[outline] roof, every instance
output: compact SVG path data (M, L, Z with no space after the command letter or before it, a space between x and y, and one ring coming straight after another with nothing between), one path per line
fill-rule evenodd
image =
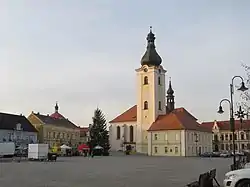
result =
M147 49L141 60L141 65L144 66L142 65L155 66L159 66L161 64L162 60L158 53L157 52L155 48L155 44L154 43L155 39L155 35L153 34L151 28L150 31L147 37L148 44L147 45Z
M212 122L205 122L201 123L201 126L208 128L212 130L213 127L215 123L216 123L219 128L219 130L230 130L230 122L228 121L216 121L216 120ZM241 120L235 120L235 128L236 130L243 129L250 129L250 120L243 120L242 125L240 121Z
M183 108L179 108L175 109L171 112L165 115L160 115L156 120L150 127L148 130L148 131L152 131L171 130L194 130L198 131L211 132L211 129L201 126L197 121L197 119L184 108L182 107Z
M56 112L50 115L50 117L55 118L61 119L64 118L65 120L65 117L63 115L56 111Z
M44 124L48 124L61 126L67 128L79 128L76 125L67 119L63 118L55 118L48 115L42 115L38 113L34 113L35 116L41 120Z
M126 122L136 122L137 120L137 105L134 105L134 106L130 108L120 115L115 118L108 123L111 123Z
M0 113L0 129L8 130L12 130L16 129L17 125L17 124L21 124L22 131L31 132L37 132L36 128L32 125L26 117L22 115L18 115L5 113Z
M211 132L211 129L201 126L200 125L197 121L197 119L184 108L176 108L178 109L174 109L172 112L165 114L167 115L161 115L155 120L157 121L153 123L149 129L149 131L168 130L176 130L181 129L192 130L207 131ZM108 123L130 122L136 122L137 120L137 105L134 105L134 106L130 108L123 113L112 120Z

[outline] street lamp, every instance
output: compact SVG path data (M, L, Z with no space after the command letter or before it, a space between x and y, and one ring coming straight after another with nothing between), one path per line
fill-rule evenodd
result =
M233 146L233 164L234 168L236 168L236 164L235 149L235 121L234 117L233 102L233 97L234 91L233 86L234 88L233 82L235 78L240 78L242 82L241 81L241 86L237 90L241 91L245 92L244 91L248 90L248 89L245 85L243 78L240 76L234 76L232 79L230 86L230 100L226 99L222 99L220 102L218 113L222 114L224 112L222 106L222 102L227 101L229 103L230 107L230 129L232 133L233 137L232 136Z

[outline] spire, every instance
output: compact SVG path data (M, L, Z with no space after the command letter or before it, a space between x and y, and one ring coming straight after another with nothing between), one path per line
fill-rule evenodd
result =
M146 40L147 38L148 43L147 45L147 49L141 60L141 65L155 66L159 66L161 64L162 60L161 58L156 51L155 46L155 42L154 44L155 38L155 36L152 31L152 26L150 26L150 32L148 34Z
M171 78L171 76L169 82L169 87L167 91L167 97L166 95L167 99L167 106L168 112L172 112L174 110L175 106L174 96L173 93L174 95L174 90L172 89Z
M167 91L168 96L169 95L173 95L174 94L174 90L172 89L171 80L171 76L169 82L169 87Z
M55 112L58 112L59 108L58 103L57 101L55 107Z

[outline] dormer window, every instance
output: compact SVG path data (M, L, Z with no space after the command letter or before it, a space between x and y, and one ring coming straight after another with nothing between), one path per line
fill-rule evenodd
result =
M144 85L148 85L148 77L146 75L144 78Z
M146 100L144 103L144 110L147 110L148 108L148 102Z

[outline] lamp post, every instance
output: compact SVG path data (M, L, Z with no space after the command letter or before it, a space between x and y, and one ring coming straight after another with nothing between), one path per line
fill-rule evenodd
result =
M245 91L249 89L245 86L245 84L243 78L240 76L234 76L232 79L230 86L230 100L228 99L222 99L220 102L218 113L222 114L224 112L222 106L222 102L228 102L230 106L230 129L232 133L233 149L233 163L234 169L236 168L236 164L235 147L235 121L234 116L233 101L234 87L233 82L235 78L240 78L242 82L240 88L237 89L244 92Z

